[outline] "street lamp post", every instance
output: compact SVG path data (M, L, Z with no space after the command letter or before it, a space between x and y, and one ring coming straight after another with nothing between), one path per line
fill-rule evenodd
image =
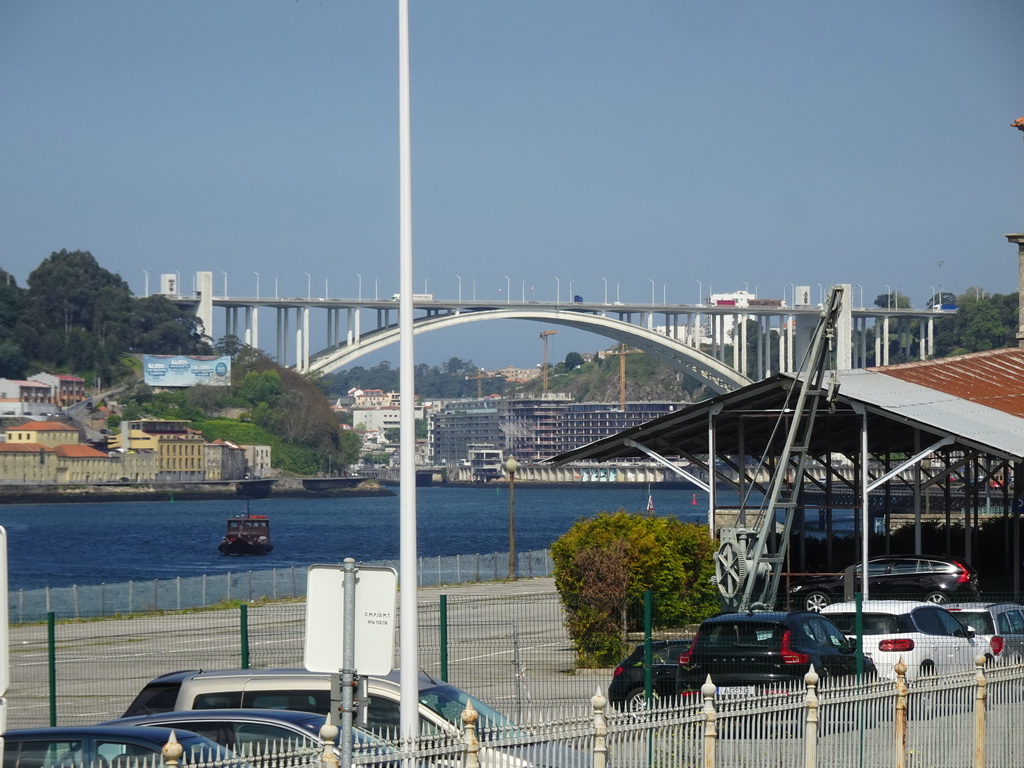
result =
M663 306L667 306L667 286L670 281L666 281L663 285Z
M525 304L526 303L525 294L525 284L528 280L529 278L526 279L522 281L521 292L522 290L521 297L521 303Z
M356 273L357 279L357 300L361 302L361 291L362 277L360 273Z
M655 291L656 283L653 278L648 278L651 285L651 305L654 306L656 302L655 295Z
M886 308L891 310L891 300L892 296L891 291L891 286L887 284L884 284L887 290L887 295Z
M223 279L224 283L223 294L223 298L227 299L228 295L228 272L222 270Z
M324 298L326 301L329 297L329 280L330 274L325 275L325 285Z
M461 303L462 299L462 280L461 276L456 274L458 285L458 290L457 294L458 298L458 302Z
M698 282L699 292L698 301L698 305L703 305L703 295L702 280L695 280Z
M931 293L930 304L931 302L931 309L935 309L935 298L936 292L934 286L929 286Z
M274 280L275 294L275 300L279 299L279 290L278 292L279 280L280 274L276 275Z
M555 278L556 284L556 305L560 303L560 278L556 276Z
M516 580L515 528L515 502L514 498L515 478L515 473L518 467L518 463L513 456L509 456L505 463L505 467L509 476L509 551L508 580Z
M374 284L374 299L375 301L379 300L378 286L379 280L381 276L379 275L375 277Z
M620 303L620 292L621 280L619 280L616 284L616 303Z
M861 284L856 284L856 285L860 290L860 308L862 309L864 308L863 291L863 285Z
M424 294L428 294L429 293L428 286L428 282L431 276L429 274L424 280Z
M256 299L259 300L260 296L260 276L258 272L254 272L256 279Z
M311 277L310 273L306 272L307 280L307 301L311 300Z
M144 289L144 296L148 298L149 292L149 275L147 270L143 270L145 278Z
M509 276L505 275L506 283L506 303L510 303L511 290L510 285L511 287L511 280Z

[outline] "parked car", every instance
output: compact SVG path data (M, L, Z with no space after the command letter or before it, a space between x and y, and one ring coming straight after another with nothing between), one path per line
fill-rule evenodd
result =
M919 600L940 604L948 603L955 599L963 601L976 600L979 596L978 576L973 567L963 559L929 555L887 555L868 559L868 593L870 598L889 598ZM792 577L790 591L790 601L802 609L817 611L834 602L846 600L847 572L854 579L850 593L861 582L861 565L857 563L841 573Z
M235 708L231 709L181 711L121 718L103 724L142 727L155 725L197 733L243 756L263 748L268 741L288 745L295 749L311 748L318 749L324 746L319 732L326 719L325 715L297 711ZM353 738L357 751L376 753L387 749L380 739L360 729L353 729Z
M971 626L975 631L975 638L979 647L992 662L1020 664L1024 659L1024 606L1014 603L951 603L943 607L955 615L963 624Z
M249 669L212 671L181 671L160 676L147 684L125 712L125 716L184 710L251 708L291 710L324 714L331 710L331 676L302 669ZM419 716L421 734L462 734L461 715L470 701L478 714L477 730L482 743L479 758L482 767L520 768L524 766L562 768L588 764L585 753L532 741L529 736L503 715L459 688L419 674ZM400 680L397 670L386 677L367 677L367 732L386 738L397 734L400 727ZM488 748L487 740L501 735L516 736L519 747Z
M812 664L821 678L851 676L857 672L858 660L855 643L850 640L828 619L817 613L804 611L794 612L766 611L741 613L725 613L703 620L690 646L678 659L677 690L683 693L699 690L709 676L721 693L750 693L786 689L791 683L801 682ZM870 659L860 656L865 674L873 677L874 669Z
M614 669L612 680L608 688L608 700L616 708L628 710L642 709L646 707L645 670L645 644L640 644ZM692 641L688 639L651 641L651 662L652 698L657 699L675 696L678 658L687 649Z
M142 760L159 761L162 748L171 738L172 732L183 749L182 763L186 765L217 759L230 759L234 757L231 751L211 740L194 732L163 727L134 727L122 725L97 725L91 726L18 729L3 733L3 768L43 768L47 766L79 766L102 765L121 768L129 768Z
M863 653L871 658L879 675L895 680L895 666L901 657L907 666L906 676L908 680L921 675L953 673L972 669L977 654L985 652L976 641L974 629L965 625L953 614L938 605L909 601L887 600L866 600L861 603L861 628ZM833 621L847 637L857 640L856 602L842 602L823 607L820 615Z

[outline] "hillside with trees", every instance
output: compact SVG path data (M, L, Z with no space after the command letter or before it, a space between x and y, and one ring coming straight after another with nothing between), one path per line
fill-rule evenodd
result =
M29 275L27 288L20 288L8 272L0 272L0 377L18 379L37 371L74 373L92 383L117 381L134 374L123 356L134 353L161 354L211 354L211 348L198 319L184 312L161 295L137 299L121 277L102 268L88 251L62 251L50 255Z

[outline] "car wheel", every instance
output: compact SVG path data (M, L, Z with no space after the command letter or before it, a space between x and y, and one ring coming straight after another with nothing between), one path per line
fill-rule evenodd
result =
M925 601L931 603L941 605L949 602L949 598L948 595L940 591L933 591L926 594L924 598Z
M814 612L819 612L832 602L831 598L827 593L820 591L814 591L807 594L804 599L804 606L806 610Z
M625 705L625 710L629 712L642 712L648 710L648 703L646 698L645 689L642 687L632 691L626 696ZM660 697L657 690L652 690L651 699L651 707L657 706Z

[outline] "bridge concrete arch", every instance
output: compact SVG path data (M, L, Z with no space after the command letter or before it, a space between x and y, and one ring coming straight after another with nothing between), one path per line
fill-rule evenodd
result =
M721 361L680 341L624 321L586 312L543 309L515 308L499 309L495 308L417 318L414 323L414 335L431 332L475 322L499 320L527 320L565 326L598 334L649 353L672 367L696 378L716 393L728 392L748 384L752 381ZM399 329L396 324L362 334L356 343L345 343L322 351L311 357L307 371L328 373L351 364L360 357L380 350L399 341Z

